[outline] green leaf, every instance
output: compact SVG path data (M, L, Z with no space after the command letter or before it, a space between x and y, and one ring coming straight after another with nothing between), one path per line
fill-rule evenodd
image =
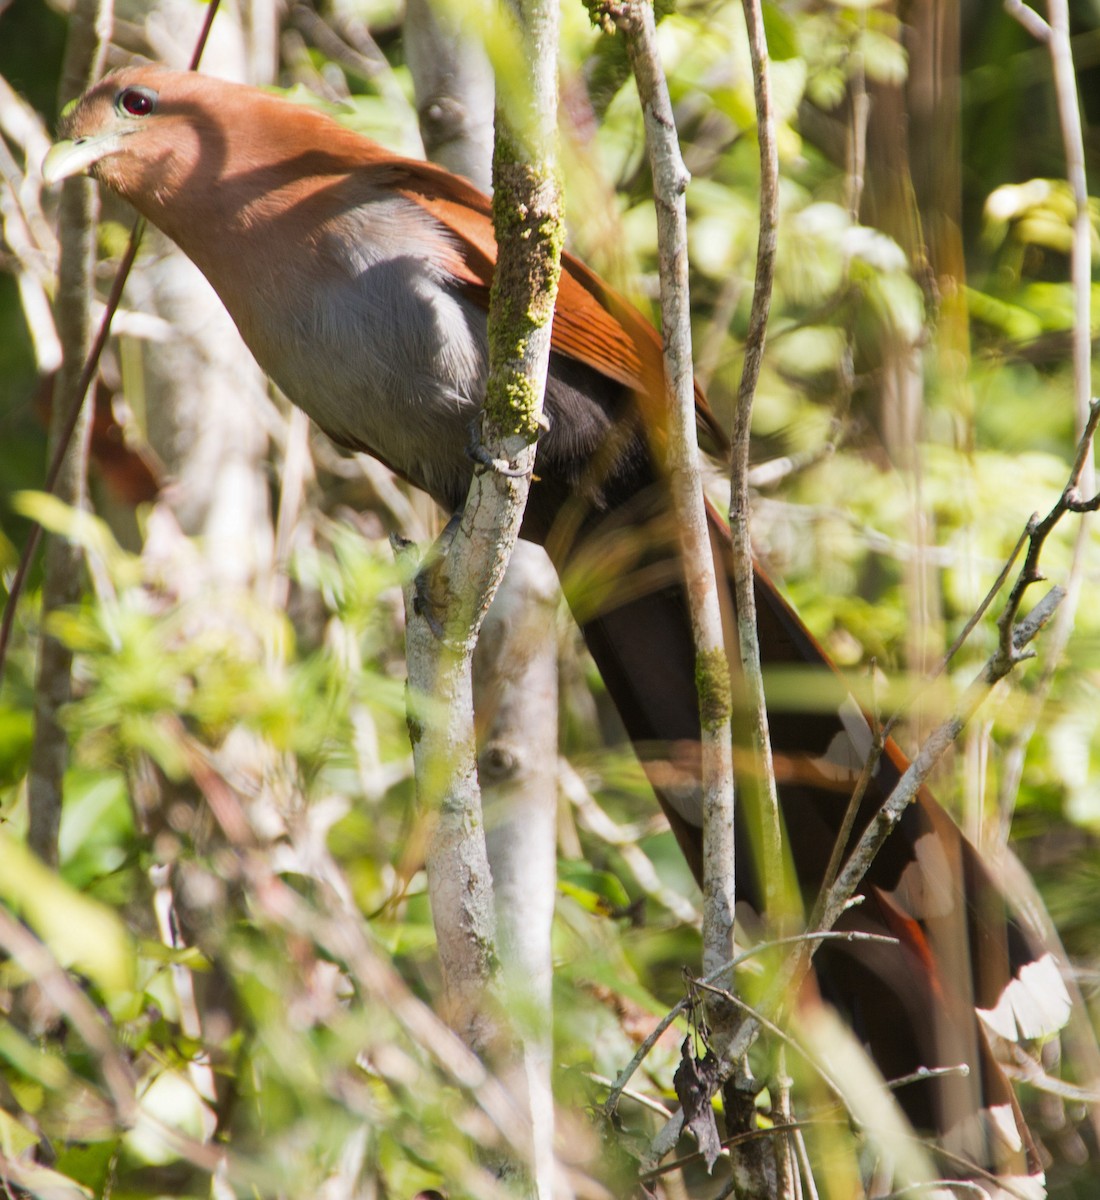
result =
M997 329L1010 339L1016 341L1026 341L1039 336L1042 331L1042 323L1034 314L1017 305L974 289L966 289L966 295L970 311L974 319Z
M133 949L125 927L113 911L76 891L46 866L23 844L0 831L0 860L4 863L0 876L0 899L19 911L63 965L81 971L108 993L131 990L134 974Z
M33 720L30 711L21 711L13 707L1 706L0 711L0 787L14 783L24 774L29 759L33 730Z
M631 900L620 880L612 873L595 869L582 862L569 861L561 864L559 874L559 888L563 894L570 896L587 911L606 914L624 910L630 906Z
M769 57L774 63L795 58L799 53L797 27L792 18L775 4L770 3L763 6L763 18Z
M69 1085L73 1080L67 1065L52 1052L34 1045L10 1024L0 1023L0 1058L4 1059L24 1077L44 1087L57 1091Z
M12 496L12 507L21 514L34 520L46 530L64 537L104 560L113 579L119 580L123 568L129 564L131 580L135 582L140 578L141 570L140 560L122 550L106 522L87 511L71 507L55 496L44 492L22 491Z
M114 1138L101 1141L89 1143L76 1143L64 1148L58 1156L56 1167L72 1180L91 1188L96 1195L105 1194L105 1186L118 1153L119 1143Z
M0 1148L6 1158L15 1159L20 1155L38 1142L38 1137L31 1131L4 1110L0 1109Z
M212 968L210 961L198 947L186 946L178 948L167 946L161 942L150 940L143 940L140 946L140 951L143 958L153 961L183 967L190 971L209 972Z
M873 30L863 30L855 45L862 53L869 78L884 85L900 86L905 82L908 72L908 63L905 50L895 37Z

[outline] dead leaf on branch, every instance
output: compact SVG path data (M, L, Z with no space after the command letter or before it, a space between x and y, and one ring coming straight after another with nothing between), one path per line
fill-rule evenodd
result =
M684 1128L694 1134L709 1173L720 1154L722 1147L711 1100L719 1081L719 1060L708 1048L704 1058L698 1059L692 1052L692 1038L683 1041L681 1062L674 1076L674 1086L684 1114Z

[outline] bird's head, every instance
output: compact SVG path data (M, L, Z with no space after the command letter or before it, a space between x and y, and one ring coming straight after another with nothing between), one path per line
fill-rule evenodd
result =
M149 130L162 124L159 72L156 68L144 67L113 73L65 108L59 128L60 140L52 147L43 164L43 175L48 184L85 172L100 175L103 161L117 157L129 157L140 151L132 142L137 137L139 146L149 141Z
M204 174L209 175L215 167L210 158L221 158L225 140L211 124L214 113L228 126L234 119L231 110L235 96L246 89L191 74L143 64L110 73L64 110L59 128L60 140L52 147L43 163L43 177L48 184L82 173L88 173L130 200L150 191L181 186L202 157L205 161Z
M43 160L43 178L49 184L86 172L135 205L147 217L191 253L187 232L208 235L203 223L238 212L260 196L319 177L341 175L381 159L392 160L379 147L308 105L295 104L260 90L198 74L145 65L113 71L65 109L59 127L60 139Z

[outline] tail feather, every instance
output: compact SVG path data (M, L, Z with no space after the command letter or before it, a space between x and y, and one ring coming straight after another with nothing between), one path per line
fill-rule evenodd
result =
M898 1098L916 1127L937 1133L945 1148L1000 1176L1037 1180L1042 1176L1037 1157L1009 1084L991 1052L984 1025L1001 1036L1039 1037L1057 1030L1068 1018L1069 1000L1056 966L1007 910L1003 896L976 852L926 788L920 791L872 864L861 887L864 903L844 916L843 927L893 935L897 945L831 943L821 949L815 967L821 993L847 1017L888 1079L969 1063L972 1071L926 1075L899 1088ZM857 777L872 743L871 726L828 657L763 572L757 569L755 584L759 634L778 787L790 854L807 905L819 891ZM585 639L696 878L701 877L702 823L699 784L699 722L690 624L683 586L668 576L663 584L581 618ZM898 747L889 742L863 799L848 849L853 845L909 765ZM739 826L737 875L738 897L759 908L762 890ZM727 609L731 611L732 565L728 529L711 513L715 552ZM798 704L777 681L776 667L815 667L809 703Z

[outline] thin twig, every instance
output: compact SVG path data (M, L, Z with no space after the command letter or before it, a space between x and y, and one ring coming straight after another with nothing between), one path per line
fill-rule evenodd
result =
M794 1145L806 1200L819 1200L819 1195L809 1155L803 1130L795 1127L790 1134Z
M1013 17L1040 43L1045 44L1049 42L1051 34L1051 26L1034 10L1020 0L1005 0L1004 6L1007 13Z
M638 845L636 833L617 824L600 806L578 773L566 759L561 758L558 764L558 784L562 792L576 810L579 822L583 827L606 843L615 846L639 885L644 892L666 908L682 923L699 928L700 915L693 904L673 888L663 883L649 858Z
M885 736L880 727L875 733L870 750L848 801L843 819L833 842L829 860L822 878L822 883L808 922L809 929L821 929L827 899L839 873L859 811L885 748Z
M630 1088L622 1088L618 1090L617 1099L629 1099L657 1114L667 1120L673 1115L668 1107L646 1094ZM613 1081L606 1077L593 1072L586 1072L586 1077L599 1086L614 1089L616 1085Z
M1073 349L1075 416L1079 439L1070 489L1094 493L1096 485L1092 459L1092 431L1096 426L1097 409L1091 398L1091 225L1082 127L1070 37L1069 11L1065 0L1048 0L1049 24L1020 0L1006 0L1005 8L1049 51L1066 161L1066 173L1076 205L1071 252L1071 278L1074 300ZM1007 835L1022 774L1025 752L1037 728L1072 630L1084 574L1084 560L1090 541L1090 523L1084 519L1078 528L1067 583L1067 600L1051 634L1048 659L1031 698L1028 717L1007 748L998 799L1002 841ZM1095 503L1085 502L1084 511L1095 511ZM1082 511L1070 505L1070 511Z
M1063 595L1061 589L1054 587L1016 628L1011 641L1011 653L1006 655L999 647L967 690L955 713L938 727L927 740L879 811L869 823L820 907L821 915L818 930L829 931L847 908L869 866L942 755L988 695L991 687L1028 654L1026 647L1055 613ZM767 1013L779 1013L798 990L810 968L816 934L811 934L777 971L762 1009ZM763 1027L755 1015L743 1023L731 1048L731 1053L745 1053Z
M775 1124L768 1127L744 1131L723 1138L721 1144L727 1150L782 1135L788 1136L797 1131L825 1126L851 1128L848 1120L823 1120L818 1118L794 1121L788 1124ZM702 1154L692 1153L639 1173L640 1181L653 1181L689 1165L702 1161ZM732 1181L727 1187L714 1195L714 1200L733 1195L737 1181Z
M781 946L828 940L851 943L868 942L896 945L898 941L894 937L855 931L831 931L794 935L766 942L750 948L716 969L702 979L693 983L714 984L754 956ZM607 1117L612 1116L628 1082L662 1036L673 1023L692 1003L690 991L666 1013L641 1044L633 1057L616 1079L601 1109Z
M208 41L212 26L220 5L220 0L211 0L189 61L188 70L193 71L198 69Z
M775 1144L776 1174L776 1191L779 1198L795 1197L796 1177L792 1137L780 1133ZM776 1094L773 1109L780 1129L793 1123L791 1103L791 1089L793 1082L787 1071L785 1047L781 1045L778 1049L774 1080Z
M79 421L84 399L95 376L110 333L112 320L119 306L123 289L136 257L145 226L144 220L139 217L134 223L126 249L115 275L98 332L76 385L43 486L45 492L52 494L74 431ZM0 678L3 677L18 601L22 593L42 535L41 527L35 524L30 533L14 575L0 624ZM190 69L195 70L199 64L221 0L210 0L204 22L191 57Z
M1076 448L1069 479L1062 493L1045 517L1029 521L1027 530L1028 548L1022 568L1010 592L1005 608L998 621L1003 649L1007 652L1007 644L1025 593L1032 584L1043 579L1040 562L1046 540L1067 513L1090 513L1100 507L1100 496L1090 494L1089 498L1082 500L1080 492L1082 483L1087 481L1090 493L1092 489L1091 457L1095 433L1100 420L1100 401L1092 401L1089 405L1086 418Z
M705 505L698 447L695 385L693 373L687 248L686 191L690 179L682 159L667 82L658 55L653 7L649 0L628 0L612 12L626 36L627 50L644 112L647 151L654 182L654 201L657 218L665 372L671 399L668 426L668 473L677 522L699 687L703 842L703 962L706 973L730 958L733 946L735 887L733 822L734 804L734 773L730 726L732 711L730 675L717 588L716 569ZM718 1012L710 1015L714 1035L721 1041L723 1016Z
M313 909L275 873L254 832L239 793L210 761L208 753L184 728L180 719L173 717L162 721L162 733L173 742L234 852L254 903L267 917L286 930L304 935L344 964L364 994L381 1004L415 1043L478 1105L506 1140L519 1145L527 1136L526 1126L511 1097L447 1025L411 993L390 962L376 951L358 914L332 909Z
M782 853L779 807L771 749L756 616L753 555L750 530L749 449L752 412L763 359L771 303L778 238L779 208L778 156L765 30L760 0L742 0L752 63L760 164L760 213L753 298L744 352L744 363L735 407L732 437L730 525L733 547L734 592L744 696L756 767L750 774L761 810L763 870L767 911L776 920L782 891Z
M1025 527L993 583L937 665L920 683L900 706L896 708L886 722L876 740L869 762L873 771L886 741L906 714L917 704L933 683L943 675L949 665L991 606L998 594L1002 591L1021 552L1033 534L1035 518L1033 517Z
M800 1044L794 1036L774 1021L769 1018L759 1009L729 990L716 987L698 979L694 984L704 991L714 992L743 1011L759 1028L768 1031L781 1043L791 1048L805 1061L811 1064L820 1079L838 1096L843 1096L843 1089L829 1074L824 1067L811 1052Z
M852 896L880 848L943 754L988 695L993 685L1009 673L1016 664L1031 653L1026 647L1054 614L1065 593L1053 587L1044 598L1014 630L1009 651L999 648L967 689L955 713L940 725L927 740L904 773L890 796L868 826L839 876L823 909L822 928L830 929Z
M773 487L792 476L804 472L833 455L837 450L836 440L830 440L805 452L781 456L758 464L750 468L748 479L749 486L756 490Z
M110 332L110 325L128 275L135 259L145 221L139 218L133 227L128 245L115 277L96 339L93 343L83 370L72 392L76 399L72 400L44 481L43 490L52 495L72 435L79 421L84 399L96 371ZM0 627L0 676L3 675L17 604L24 587L42 535L41 525L35 524L30 533L13 578Z
M93 1004L59 964L48 948L0 904L0 948L32 978L58 1012L62 1013L95 1058L118 1121L125 1128L133 1126L137 1120L136 1079L130 1064L122 1054L111 1031Z

